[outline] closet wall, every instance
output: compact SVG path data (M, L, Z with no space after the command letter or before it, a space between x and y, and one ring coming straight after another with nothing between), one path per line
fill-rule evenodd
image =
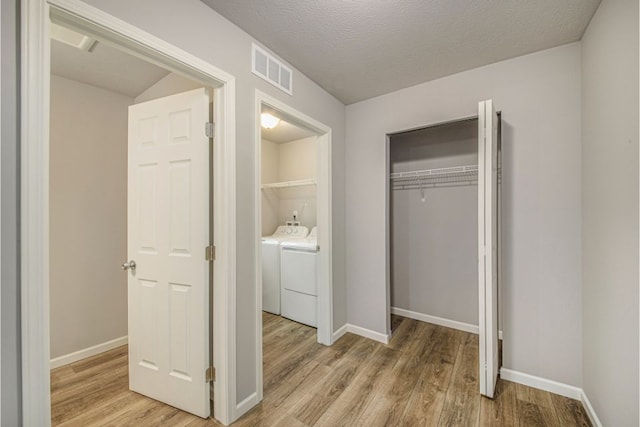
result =
M638 254L639 135L638 131L639 105L638 89L639 43L638 0L615 1L603 0L583 37L582 48L582 213L583 217L582 236L583 309L582 314L583 330L582 334L584 390L602 425L628 427L640 425L638 402L640 398L639 367L638 301L639 295Z
M317 179L317 136L310 137L283 143L277 143L264 139L262 141L262 184L311 179ZM262 232L264 236L271 235L277 227L292 219L292 213L295 209L298 213L298 220L311 230L317 223L316 186L311 184L306 186L262 190Z
M51 75L50 181L50 349L52 359L110 341L127 335L127 277L118 266L127 258L127 152L128 106L133 104L133 98L57 76Z
M478 190L476 182L470 185L466 182L423 189L393 189L390 194L391 224L391 306L423 316L432 316L478 326L478 265L477 261L478 215ZM458 166L477 165L477 119L395 135L390 138L390 168L392 173Z
M51 256L50 335L52 359L127 336L127 275L118 267L127 257L127 153L128 107L134 104L198 88L203 86L175 74L169 74L137 97L133 98L55 75L51 75L51 198L50 217L51 237L50 248ZM70 258L81 262L69 262Z

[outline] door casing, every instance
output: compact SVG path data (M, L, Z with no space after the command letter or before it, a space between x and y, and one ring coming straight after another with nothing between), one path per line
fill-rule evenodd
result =
M318 134L317 205L318 244L320 248L318 255L318 325L317 341L322 344L329 345L333 344L333 292L332 253L331 152L331 128L282 102L256 89L255 98L255 163L254 167L255 175L255 207L254 220L255 224L254 247L256 263L256 334L255 338L256 346L256 380L257 388L256 403L262 400L263 386L262 351L262 271L261 240L262 220L261 197L261 129L260 116L264 105L284 114L295 122L305 126Z
M236 209L235 178L235 78L214 66L160 39L83 2L76 0L24 0L21 4L22 57L21 80L21 245L21 279L22 401L23 424L27 426L48 426L51 422L49 366L49 207L49 129L50 69L49 28L51 22L73 28L114 44L129 53L214 88L214 119L216 123L214 142L212 185L215 202L212 223L217 254L214 266L213 316L214 364L216 368L216 380L213 384L214 416L224 424L231 423L236 417L235 354Z
M391 227L389 219L391 210L389 180L387 180L386 199L386 228L385 233L386 243L386 306L386 310L385 314L387 337L392 337L391 324L391 255L390 251L391 231ZM479 119L478 115L477 115L427 124L417 127L399 130L387 133L386 138L386 164L385 173L388 178L390 171L390 152L391 136L402 133L453 123L475 119ZM502 235L501 224L501 211L500 186L498 186L498 210L497 214L498 218L497 230L498 242L498 269L497 273L498 287L498 292L500 292L501 285L501 276L500 272L501 264L500 254L501 248L500 240ZM469 330L472 333L478 333L480 341L485 339L486 332L479 327L485 315L483 306L479 311L479 324L477 332ZM478 286L478 302L480 307L480 299L484 297L480 293L481 287L479 281ZM502 341L502 330L497 331L497 337ZM484 221L480 218L485 214L479 210L479 222ZM497 116L499 121L502 112L498 111ZM498 137L498 142L500 141L500 137Z

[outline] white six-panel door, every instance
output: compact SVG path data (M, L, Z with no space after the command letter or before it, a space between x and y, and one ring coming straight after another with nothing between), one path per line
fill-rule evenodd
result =
M204 130L209 117L209 96L203 88L131 106L129 110L128 181L128 254L135 267L128 270L129 385L132 390L202 417L210 415L210 390L204 374L210 365L209 302L209 263L205 258L205 247L209 245L209 172L210 142Z
M479 218L479 310L480 390L481 394L493 399L499 369L498 332L498 201L498 117L491 100L479 102L478 138L479 156L478 186Z

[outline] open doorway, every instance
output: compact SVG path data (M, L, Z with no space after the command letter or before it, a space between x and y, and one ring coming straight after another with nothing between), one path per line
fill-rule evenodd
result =
M124 423L132 416L131 408L139 404L143 413L159 401L202 417L210 416L212 398L204 373L212 364L212 342L210 330L211 290L210 261L201 255L211 241L211 138L205 125L213 120L213 89L136 57L96 39L54 23L51 28L50 167L50 342L52 362L52 425L68 422L83 424L102 411L100 422ZM181 412L168 406L162 411L181 416ZM105 405L112 405L118 400L118 409L104 411Z
M279 329L298 330L304 334L312 334L316 343L332 345L331 201L330 162L331 133L329 128L263 93L257 91L256 100L256 236L256 269L258 321L256 338L258 353L257 362L259 401L262 397L263 368L268 369L269 348L263 349L263 333ZM286 343L271 339L265 346L280 347Z
M235 405L235 392L231 393L235 372L235 348L229 344L235 330L235 177L235 78L223 71L135 27L81 2L57 2L52 0L47 2L33 1L25 2L22 23L24 39L22 78L22 112L21 137L23 173L21 183L21 268L23 272L21 284L22 336L22 367L23 423L30 425L48 425L51 420L49 312L50 305L49 278L50 263L49 232L49 189L50 58L50 23L56 23L161 66L172 72L197 80L204 86L214 88L214 137L212 149L213 176L208 180L212 183L214 202L212 228L214 232L214 245L222 254L215 258L213 276L216 284L213 297L213 319L206 319L212 326L214 340L213 357L217 371L211 387L216 417L226 424L232 418Z

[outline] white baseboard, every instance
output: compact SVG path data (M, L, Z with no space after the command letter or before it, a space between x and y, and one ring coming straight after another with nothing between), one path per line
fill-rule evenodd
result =
M594 427L601 427L603 426L598 417L586 394L583 389L573 386L547 379L508 369L500 368L500 377L503 379L553 393L577 400L581 401L586 412L591 422Z
M435 316L425 314L391 306L391 313L401 316L420 321L463 331L475 334L479 334L479 329L477 325L470 324L456 321ZM502 331L499 331L499 339L503 340L503 335Z
M351 324L346 324L333 333L333 342L337 341L342 336L347 333L351 333L380 342L384 344L388 344L390 336L358 326Z
M603 425L599 419L584 390L581 390L581 396L580 400L581 400L584 408L591 422L594 427L603 427Z
M344 335L348 332L347 331L348 324L345 324L337 330L332 334L332 344L334 343Z
M128 336L124 336L88 348L55 358L50 360L50 369L54 369L104 352L127 344L128 340Z
M503 379L553 393L581 401L583 393L582 389L577 387L547 379L516 371L508 369L502 368L500 370L500 377Z
M394 314L412 319L447 327L460 330L471 333L478 334L479 332L478 326L434 316L395 307L391 307L391 313Z
M246 398L241 402L237 404L233 420L234 421L238 419L255 406L259 403L256 391Z

